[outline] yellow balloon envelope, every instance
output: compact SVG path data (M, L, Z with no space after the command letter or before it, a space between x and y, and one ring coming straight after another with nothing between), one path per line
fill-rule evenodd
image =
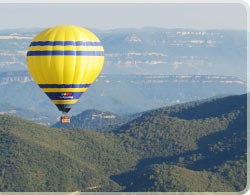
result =
M58 108L62 112L66 113L70 110L72 105L76 103L80 97L89 87L95 80L101 71L104 63L104 49L99 39L90 31L81 27L64 25L66 26L58 26L41 31L32 41L27 52L27 65L30 73L34 80Z

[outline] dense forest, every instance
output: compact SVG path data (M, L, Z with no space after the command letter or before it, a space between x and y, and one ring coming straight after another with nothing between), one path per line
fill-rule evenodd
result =
M166 107L148 111L123 120L117 115L111 113L101 114L104 112L91 111L96 116L112 116L117 119L114 123L109 122L107 117L96 118L95 122L91 123L90 110L86 115L88 119L84 118L83 114L74 119L80 125L83 120L82 126L66 128L52 128L36 124L30 121L7 115L0 115L0 191L160 191L184 191L188 192L195 191L201 192L206 191L216 192L241 191L245 189L247 177L247 95L239 95ZM103 120L107 122L102 127ZM97 131L92 130L97 126Z

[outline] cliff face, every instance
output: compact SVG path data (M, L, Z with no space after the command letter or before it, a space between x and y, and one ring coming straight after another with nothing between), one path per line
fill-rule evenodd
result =
M13 77L4 77L0 79L0 84L8 84L14 82L24 83L32 81L31 77L29 76L24 76L26 77L20 76L15 76Z
M141 29L126 29L100 30L96 32L102 43L105 49L105 64L102 73L113 74L152 74L186 74L193 75L198 74L213 75L217 74L222 75L232 75L246 80L246 31L214 30L173 29L143 28ZM26 29L26 33L16 29L13 29L12 32L4 32L4 30L0 30L0 65L1 71L26 70L25 54L33 36L41 30L41 28L35 32L30 29Z
M24 83L32 81L32 79L28 72L26 71L12 71L8 72L1 72L0 75L0 85L3 85L15 82L22 83Z
M114 75L102 74L97 78L96 82L100 82L108 84L111 84L125 82L136 84L153 84L176 83L212 83L231 84L235 84L243 86L247 85L246 84L246 82L232 76L210 75L159 75L154 74L150 75L132 75L134 74L126 75ZM0 85L8 84L14 82L24 83L29 82L33 80L30 75L27 71L10 71L6 72L0 72Z

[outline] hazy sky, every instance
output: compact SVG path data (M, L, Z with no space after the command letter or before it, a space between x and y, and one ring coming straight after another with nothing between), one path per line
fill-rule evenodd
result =
M0 3L0 16L1 20L0 25L0 29L10 28L35 27L48 27L61 24L71 24L78 25L89 28L105 29L124 28L130 27L135 28L140 28L146 26L151 26L169 28L221 29L246 29L246 10L243 5L235 3L220 3L204 4L192 3L186 4L182 3L174 4L167 3L163 4L103 4L36 4L20 4L14 3L6 4Z

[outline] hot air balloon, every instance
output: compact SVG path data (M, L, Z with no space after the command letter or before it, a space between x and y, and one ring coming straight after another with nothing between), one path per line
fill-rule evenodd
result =
M46 29L38 34L31 42L28 50L26 58L28 69L34 80L42 90L51 100L63 114L61 118L61 123L70 123L70 118L65 115L78 100L83 93L87 91L90 86L101 72L104 62L104 49L100 41L95 34L84 28L77 26L67 25L63 25Z

